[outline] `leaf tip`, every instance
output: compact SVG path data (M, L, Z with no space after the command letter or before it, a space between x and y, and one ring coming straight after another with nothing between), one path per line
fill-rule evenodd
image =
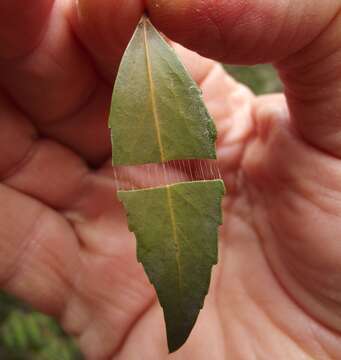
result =
M188 337L184 338L180 337L175 337L173 338L168 338L168 349L170 354L171 354L179 350L184 344L187 341Z

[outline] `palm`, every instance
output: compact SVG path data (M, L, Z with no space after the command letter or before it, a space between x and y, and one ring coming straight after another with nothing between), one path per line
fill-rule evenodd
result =
M76 336L89 359L105 359L112 355L116 359L160 359L168 357L161 310L156 300L155 294L135 256L135 240L128 231L124 214L114 195L110 163L110 146L106 122L111 90L105 79L110 78L109 59L96 59L99 65L97 74L91 66L92 57L87 58L72 42L71 35L62 35L67 46L50 50L47 38L34 53L17 61L5 62L2 69L2 85L6 91L1 96L1 108L4 112L0 130L0 145L4 155L0 162L0 200L7 207L0 210L2 242L0 246L0 281L3 288L29 301L35 306L58 317L67 331ZM228 356L233 359L268 358L309 358L309 353L321 358L336 357L341 352L335 341L336 336L318 323L333 318L332 311L340 311L338 279L328 277L329 272L338 272L337 220L338 202L334 195L338 190L338 161L309 147L291 133L284 111L280 120L271 110L273 104L285 110L284 100L280 97L256 100L250 93L227 77L222 81L222 69L203 59L193 61L193 54L179 49L187 65L198 64L190 70L203 88L206 101L219 129L218 149L220 166L230 191L224 203L225 219L221 232L219 265L215 269L210 292L198 322L187 344L172 359L222 359ZM72 53L61 62L66 67L50 60L66 51ZM326 229L322 235L325 247L320 248L321 228ZM35 68L38 62L43 70Z

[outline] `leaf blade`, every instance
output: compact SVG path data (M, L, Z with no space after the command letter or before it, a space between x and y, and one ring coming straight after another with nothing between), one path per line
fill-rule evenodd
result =
M136 234L137 244L138 260L142 263L149 278L157 292L160 303L164 311L167 333L168 345L171 352L176 351L187 339L194 325L207 293L210 281L212 266L217 263L217 233L218 227L222 222L222 216L220 204L224 191L223 182L219 180L182 183L153 189L119 192L118 196L123 203L128 215L129 229ZM171 203L166 199L171 196ZM174 235L174 223L176 231Z
M215 149L216 131L214 124L202 100L201 91L191 78L173 50L160 35L147 18L143 18L138 26L122 60L114 88L109 123L111 130L114 165L133 165L149 163L158 163L171 160L188 159L216 159Z

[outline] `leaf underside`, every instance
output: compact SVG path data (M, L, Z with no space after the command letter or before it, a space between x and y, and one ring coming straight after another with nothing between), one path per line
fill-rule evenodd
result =
M113 93L109 123L111 129L113 165L132 165L150 163L162 163L170 160L199 159L216 159L215 149L216 131L214 124L202 100L201 91L184 68L174 51L161 36L146 17L142 17L123 57L116 80Z
M173 352L183 345L190 333L201 309L209 287L212 266L217 263L217 237L218 227L222 222L221 203L225 190L223 182L219 180L180 183L163 187L150 189L118 192L118 197L123 203L127 213L130 232L134 232L137 240L137 259L142 263L149 278L157 292L158 298L164 312L169 350Z

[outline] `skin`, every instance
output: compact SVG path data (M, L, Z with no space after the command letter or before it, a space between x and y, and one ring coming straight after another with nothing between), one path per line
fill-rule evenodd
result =
M163 359L341 359L341 249L340 245L341 219L341 4L339 0L281 0L152 0L144 2L136 0L33 0L29 8L23 0L3 0L0 6L0 288L31 303L34 307L57 317L66 330L77 338L88 360ZM285 84L286 94L256 98L251 92L228 77L216 63L175 45L176 49L203 90L206 103L216 121L219 132L218 149L220 167L230 191L224 202L225 220L221 230L219 265L215 269L209 296L189 340L177 353L168 356L161 309L155 300L155 294L135 256L135 240L126 227L126 220L121 206L114 196L107 119L112 85L122 53L141 15L146 8L155 25L173 40L205 56L219 61L249 64L264 62L274 62ZM131 173L131 181L138 181L139 173Z

